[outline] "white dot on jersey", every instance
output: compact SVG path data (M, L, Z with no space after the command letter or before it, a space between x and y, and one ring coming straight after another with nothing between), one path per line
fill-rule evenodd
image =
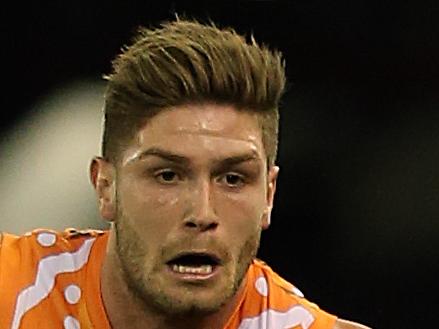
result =
M64 290L64 294L66 301L70 304L76 304L79 300L81 296L81 290L77 285L73 284L71 284Z
M52 233L42 232L44 233L39 233L37 237L37 240L41 246L48 247L52 246L55 244L56 240L56 235Z
M297 288L296 287L292 287L291 291L297 296L303 298L304 298L304 294Z
M255 287L258 292L263 296L268 296L268 285L266 280L265 277L261 276L255 282Z
M66 316L64 320L64 329L80 329L80 325L78 320L72 316Z

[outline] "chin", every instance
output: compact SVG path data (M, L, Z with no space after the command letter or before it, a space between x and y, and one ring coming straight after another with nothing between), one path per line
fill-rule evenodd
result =
M179 316L199 316L212 314L220 310L237 292L237 288L232 284L225 284L207 287L182 286L171 288L164 285L151 285L152 282L145 282L138 297L142 299L143 303L146 308L154 309L154 311L163 315L178 317ZM139 292L139 286L136 291Z
M218 312L226 302L226 301L219 302L218 300L203 301L197 300L193 301L178 303L174 303L165 309L163 307L161 313L170 316L179 317L183 317L192 316L190 317L209 315Z

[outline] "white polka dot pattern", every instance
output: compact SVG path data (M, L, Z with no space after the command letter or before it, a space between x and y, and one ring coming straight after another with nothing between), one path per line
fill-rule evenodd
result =
M291 308L285 312L280 312L276 310L269 309L261 313L257 316L243 319L238 329L261 329L274 328L278 329L295 328L309 329L311 327L315 320L314 316L306 309L300 305L296 305Z
M64 329L80 329L80 324L78 320L72 316L66 316L64 320Z
M73 284L71 285L69 285L64 291L64 295L67 302L72 305L78 303L79 300L81 296L81 290L77 285Z
M41 232L43 233L39 233L37 237L37 240L40 245L44 247L49 247L54 245L56 241L56 235L52 233L46 232Z
M266 277L260 276L255 282L255 287L258 292L263 296L265 297L268 296L268 284L265 278Z
M291 291L297 296L303 298L304 298L304 294L298 289L299 288L293 287Z
M48 296L55 286L55 277L62 273L70 273L81 269L88 261L91 249L96 239L95 238L85 240L82 246L76 252L66 252L41 259L38 264L37 271L34 284L21 291L17 296L15 312L12 321L11 329L20 329L22 318L37 305L39 304Z

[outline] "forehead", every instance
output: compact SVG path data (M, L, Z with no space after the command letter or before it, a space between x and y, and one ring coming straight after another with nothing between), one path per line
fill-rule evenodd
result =
M206 151L214 152L218 155L222 153L252 151L264 158L262 138L262 132L257 114L249 111L239 111L229 105L205 104L195 104L169 108L161 111L140 128L133 142L125 153L124 159L130 158L143 149L150 147L161 147L181 153L194 154Z

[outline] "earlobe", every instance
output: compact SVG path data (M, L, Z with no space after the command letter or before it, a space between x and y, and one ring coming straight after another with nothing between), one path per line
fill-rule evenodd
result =
M102 158L98 157L94 157L90 165L90 179L93 186L95 190L98 201L99 211L102 217L107 220L110 221L114 220L115 216L116 203L115 196L115 174L113 165Z
M267 207L266 210L264 210L262 217L262 228L263 230L268 229L271 223L271 208Z
M276 183L279 171L279 167L277 166L271 166L268 171L267 176L267 193L266 200L267 204L263 214L262 221L262 228L266 230L269 226L271 222L271 214L273 206L274 198L276 190Z

